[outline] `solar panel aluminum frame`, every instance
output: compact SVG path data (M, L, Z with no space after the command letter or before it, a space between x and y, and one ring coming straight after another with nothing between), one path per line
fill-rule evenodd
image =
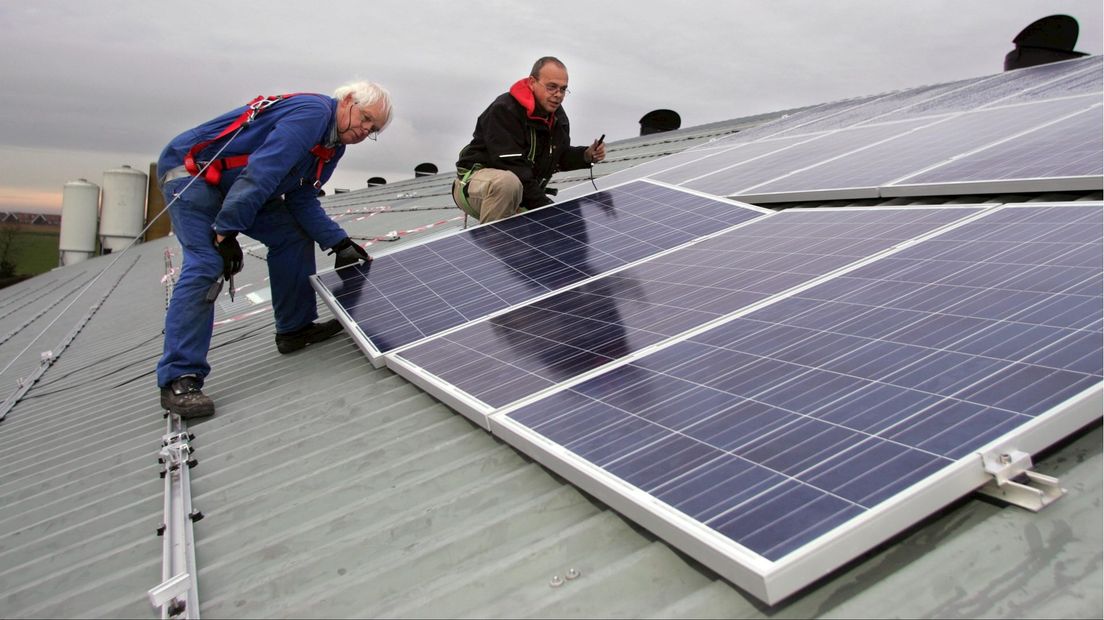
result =
M902 197L1017 193L1040 192L1064 192L1098 191L1104 189L1104 176L1059 177L1004 180L969 181L946 183L899 184L882 186L879 190L879 197L889 198Z
M545 293L522 304L517 304L400 347L381 355L381 363L372 362L375 367L386 366L483 428L489 430L488 417L496 409L473 397L458 387L441 380L431 373L401 357L402 352L430 339L458 331L471 324L485 321L565 291L572 290L609 275L615 274L658 257L683 249L732 231L762 219L755 218L695 239L590 278L585 279L566 287ZM766 218L775 215L776 211L649 179L636 179L677 191L731 204L761 212ZM358 346L375 348L365 339L354 336ZM605 371L603 367L585 375L589 376ZM331 305L335 313L341 308ZM343 322L347 330L352 323Z
M309 281L315 292L331 311L335 317L369 360L374 368L382 368L385 364L382 353L363 334L357 327L356 322L351 318L324 283L320 280L320 276L334 272L337 269L328 269L309 276ZM377 253L373 253L373 258L389 255L413 247L434 241L464 231L463 229L456 231L442 231L436 234L425 237L417 242L401 247L388 249Z
M742 191L729 196L735 199L756 203L797 202L815 200L857 200L877 198L1028 192L1089 191L1104 189L1104 178L1097 176L1052 177L973 181L957 181L933 183L907 183L909 179L978 153L982 153L997 148L1002 144L1100 107L1099 102L1084 109L1067 114L966 152L956 154L943 161L925 167L877 186L834 188L760 193ZM804 168L809 169L826 162L845 158L851 154L865 149L859 149ZM764 185L786 177L784 176L759 184ZM887 142L899 136L880 141ZM937 120L932 126L942 121Z
M487 430L491 430L489 419L496 411L539 400L544 396L587 380L690 337L731 321L841 275L845 274L952 229L966 224L995 211L999 204L993 202L981 204L931 207L919 205L859 207L864 210L908 210L923 209L960 210L977 209L977 213L933 230L823 275L816 277L729 314L724 315L681 334L648 346L621 359L610 362L503 407L493 407L401 356L402 351L425 341L425 339L384 354L388 367L478 425ZM732 231L765 219L756 218L633 263L638 264ZM854 207L791 208L783 212L771 212L766 218L779 216L787 212L798 213L808 211L855 211ZM572 289L622 270L620 268L534 299L530 303ZM482 322L526 304L521 304L435 335L442 336L459 330L470 324Z
M596 371L507 406L490 416L491 432L684 552L692 556L767 604L774 605L950 504L975 491L996 478L985 469L985 457L1019 451L1034 455L1100 419L1104 410L1104 382L1098 382L985 445L831 531L772 562L551 441L510 418L510 414L556 391L567 389L597 375ZM927 239L1014 206L1008 205L985 209L979 214L941 228L916 239ZM654 346L664 348L697 335L746 312L741 311L705 328L696 329ZM605 372L647 355L639 351L600 370ZM833 272L801 288L809 288L843 274ZM848 271L878 260L869 259L839 271ZM1046 205L1031 202L1026 208ZM876 256L892 255L892 249Z
M940 471L819 538L772 562L753 552L650 495L634 487L507 417L510 412L529 402L518 403L490 417L490 431L596 498L707 566L732 583L772 606L952 503L978 489L994 478L986 472L982 455L990 452L1003 453L1014 450L1035 454L1100 418L1104 403L1104 390L1100 384L1088 389Z
M1004 180L966 181L946 183L936 183L885 185L878 187L864 187L757 194L737 194L729 197L736 200L760 204L787 202L875 199L879 198L918 197L954 195L978 195L995 194L1099 191L1104 189L1104 176L1078 176Z
M380 351L361 331L336 298L320 280L319 276L336 270L330 269L309 277L312 287L353 339L375 368L392 365L385 356L398 353L430 338L446 334L461 328L467 324L491 318L565 290L569 290L610 273L615 273L646 261L653 257L690 245L734 229L747 223L743 222L722 230L703 236L680 245L618 267L597 276L585 279L566 287L546 292L523 303L513 305L426 337L411 342L385 353ZM575 200L637 182L643 182L682 193L692 195L769 215L775 213L773 210L646 178L642 179L632 179L579 196L573 196L568 200ZM465 229L446 231L411 244L379 253L376 257L392 254L465 232L487 224L481 224ZM526 215L519 213L498 221ZM555 206L561 202L548 205L539 209Z

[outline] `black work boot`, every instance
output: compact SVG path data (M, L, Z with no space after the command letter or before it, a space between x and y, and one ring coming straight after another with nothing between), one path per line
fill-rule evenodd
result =
M214 405L211 398L202 393L199 379L191 374L173 380L168 387L161 389L161 407L186 419L208 417L214 415Z
M302 349L308 345L326 340L343 330L338 320L332 319L322 323L313 323L297 330L283 334L277 333L275 339L278 350L282 355Z

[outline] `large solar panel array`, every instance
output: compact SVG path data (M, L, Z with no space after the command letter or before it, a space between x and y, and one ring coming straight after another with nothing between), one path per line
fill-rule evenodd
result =
M838 566L940 506L919 490L940 476L963 476L976 487L983 468L977 454L998 439L1011 437L1045 415L1069 432L1101 415L1102 206L1098 204L1003 209L562 390L492 417L490 428L620 509L668 538L682 541L702 560L771 603L827 572L813 567ZM858 540L848 532L860 525L865 531ZM906 510L910 492L922 498Z
M1100 56L1004 72L998 75L819 106L640 167L608 176L605 182L618 183L626 179L646 177L717 195L736 197L758 203L803 200L813 195L852 199L899 195L1015 191L1053 191L1049 178L1081 178L1075 189L1100 189L1104 155L1097 147L1104 128L1099 106L1104 88ZM1046 145L1057 143L1085 154L1076 161L1062 158L1045 166L1004 165L1005 175L991 180L970 163L960 164L960 159L999 161L1008 158L1026 164L1022 143ZM1076 122L1053 123L1067 116ZM1022 135L1022 140L1008 142L1008 138Z
M340 319L364 340L360 343L376 364L380 354L559 289L762 215L766 211L640 181L554 205L375 258L369 265L352 267L315 276L314 285Z
M1104 203L790 210L774 213L697 193L703 191L772 197L832 197L943 193L974 188L1031 190L1101 186L1101 58L1096 57L825 105L603 179L609 190L563 200L557 205L378 257L370 267L316 276L315 287L368 353L517 447L767 602L774 603L991 479L982 462L1003 451L1037 452L1102 415Z
M446 399L453 394L467 395L475 419L508 404L734 312L978 212L978 208L932 209L903 208L870 210L790 210L762 218L712 238L427 341L396 353L395 364L409 364L408 373L425 374L439 384L433 391Z

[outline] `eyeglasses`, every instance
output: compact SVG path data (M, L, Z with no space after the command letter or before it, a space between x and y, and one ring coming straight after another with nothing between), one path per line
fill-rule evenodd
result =
M360 114L361 126L366 126L366 125L375 127L378 125L370 114L366 113L363 108L359 109ZM377 141L379 133L379 129L374 129L367 134L366 138L373 141Z
M565 96L571 93L567 86L558 86L554 84L542 84L545 89L548 94L551 95L558 93Z

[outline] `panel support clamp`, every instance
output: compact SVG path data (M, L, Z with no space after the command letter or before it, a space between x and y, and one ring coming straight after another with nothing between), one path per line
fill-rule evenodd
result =
M993 477L977 491L983 494L1032 511L1037 512L1065 494L1066 490L1060 487L1058 479L1031 471L1033 465L1030 454L1016 450L997 450L981 454L985 471Z

